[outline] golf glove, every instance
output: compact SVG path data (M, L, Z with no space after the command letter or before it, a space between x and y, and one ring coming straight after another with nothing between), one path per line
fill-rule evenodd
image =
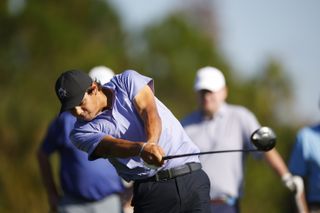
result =
M304 188L304 186L302 178L299 176L294 176L290 173L286 173L286 174L282 176L282 180L284 184L288 189L296 194L301 194L303 192Z

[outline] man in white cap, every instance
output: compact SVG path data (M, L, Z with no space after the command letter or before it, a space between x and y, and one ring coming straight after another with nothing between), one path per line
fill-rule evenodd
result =
M253 113L244 107L226 103L227 93L226 82L223 73L219 70L213 67L202 67L197 71L194 88L198 95L199 105L199 110L192 113L182 120L182 124L194 143L199 147L201 151L243 149L250 149L254 148L250 141L250 137L253 132L260 127L260 125ZM244 152L237 152L231 154L203 155L200 159L206 172L210 178L211 186L210 192L211 204L211 212L225 212L232 213L240 211L239 204L239 199L242 194L244 158ZM298 179L290 174L282 158L276 150L272 150L264 154L267 161L271 166L283 180L286 186L291 190L296 190Z

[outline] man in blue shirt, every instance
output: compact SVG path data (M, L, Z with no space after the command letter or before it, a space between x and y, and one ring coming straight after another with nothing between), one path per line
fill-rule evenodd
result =
M185 212L209 212L209 180L206 174L202 169L197 156L192 156L165 161L161 158L165 155L169 155L200 152L198 148L194 145L184 131L178 120L173 115L154 95L153 80L134 71L128 70L112 78L110 82L102 86L94 82L83 72L76 70L71 70L63 73L56 82L56 92L61 104L61 111L70 111L78 118L71 135L71 140L78 148L87 152L90 160L107 157L114 166L121 177L128 181L134 180L134 193L132 202L135 212L143 213L158 212L174 213Z
M87 154L79 150L70 142L69 136L77 119L68 112L64 112L53 120L49 127L46 135L38 151L38 159L40 168L48 196L50 208L52 212L84 213L89 212L93 213L106 212L106 210L110 213L121 213L122 211L119 193L123 192L124 189L120 178L111 164L107 160L101 159L93 162L87 160ZM60 168L59 172L61 188L63 193L61 196L52 174L52 168L49 157L55 152L59 153L60 160ZM104 84L112 73L108 70L103 69L100 66L99 74L95 68L95 72L90 72L90 75L97 81L102 80ZM101 78L103 76L107 78Z
M302 128L298 133L296 138L296 142L292 151L289 163L289 168L292 174L300 176L304 179L306 187L306 198L310 212L320 212L320 149L320 124L316 124L318 125L309 126Z

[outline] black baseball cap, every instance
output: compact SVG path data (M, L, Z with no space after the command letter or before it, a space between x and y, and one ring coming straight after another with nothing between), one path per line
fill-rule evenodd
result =
M55 91L61 103L61 106L60 113L71 109L80 104L87 90L91 85L93 81L92 80L88 74L80 70L69 70L62 73L57 80L55 86Z

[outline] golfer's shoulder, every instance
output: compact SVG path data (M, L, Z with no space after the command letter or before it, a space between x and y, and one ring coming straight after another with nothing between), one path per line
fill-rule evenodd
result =
M113 81L117 86L122 87L122 86L127 87L132 87L130 86L145 84L143 83L148 82L152 79L132 69L129 69L125 70L121 73L114 76Z
M119 77L117 78L129 79L134 78L141 75L140 73L132 69L127 69L125 70L121 73L115 76Z

